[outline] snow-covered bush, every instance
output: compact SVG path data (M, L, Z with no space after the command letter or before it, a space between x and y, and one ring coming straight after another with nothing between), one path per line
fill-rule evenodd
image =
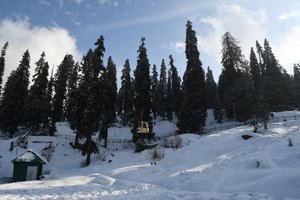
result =
M42 156L49 162L51 160L52 154L53 153L55 148L54 149L54 145L53 147L51 143L49 145L41 150L41 156Z
M179 135L175 135L170 137L169 137L164 140L164 147L167 148L171 148L175 150L182 147L182 140L180 136Z
M17 138L15 146L17 146L24 149L27 149L28 145L28 137L26 133L25 135L21 136L20 136Z
M165 154L165 153L163 148L152 148L154 149L149 149L148 151L149 159L151 163L151 165L153 165L157 164L157 162L164 158Z

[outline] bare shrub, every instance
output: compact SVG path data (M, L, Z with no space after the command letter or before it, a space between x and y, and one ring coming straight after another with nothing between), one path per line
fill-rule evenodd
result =
M293 146L293 142L291 138L289 138L288 141L288 146Z
M41 156L43 156L48 162L50 161L52 157L52 153L53 153L55 148L53 147L55 146L52 146L51 142L48 146L41 150Z
M167 148L171 148L175 150L182 147L182 139L179 135L176 135L169 137L164 140L164 147Z
M164 158L165 154L164 149L152 148L154 149L149 149L148 151L149 159L151 163L151 165L156 165L158 161L159 161Z

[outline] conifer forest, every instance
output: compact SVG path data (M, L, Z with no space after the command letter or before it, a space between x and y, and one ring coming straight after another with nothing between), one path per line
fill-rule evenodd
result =
M29 50L25 51L18 65L11 73L4 84L3 75L5 68L5 60L6 52L9 47L9 41L2 45L0 60L0 83L1 87L0 114L0 127L2 131L11 137L22 127L30 130L32 134L53 135L56 130L55 122L68 122L70 126L76 135L74 146L78 146L78 138L86 138L88 156L92 151L92 135L99 131L105 135L105 129L116 125L124 126L137 127L140 120L149 123L150 130L154 119L175 121L177 128L177 133L193 133L202 134L208 109L213 109L214 119L221 124L224 120L233 119L240 122L249 122L255 128L267 122L270 112L294 110L300 107L300 64L294 64L294 74L289 74L279 63L274 54L267 38L261 43L253 40L253 46L248 54L243 55L238 38L226 31L220 39L221 45L221 61L222 71L220 77L214 77L213 72L209 67L204 68L200 58L200 53L198 49L197 35L190 20L186 22L186 29L185 48L186 62L185 71L181 78L177 70L176 59L171 55L167 58L162 58L161 62L151 65L147 55L147 40L143 36L140 40L140 44L137 48L136 60L125 59L120 80L117 80L117 74L116 65L113 60L113 55L104 60L105 50L105 36L95 37L95 42L79 62L75 62L73 55L67 53L55 72L48 65L45 52L41 52L40 59L35 61L31 61ZM34 74L29 74L29 68L35 68ZM87 157L87 166L91 158Z

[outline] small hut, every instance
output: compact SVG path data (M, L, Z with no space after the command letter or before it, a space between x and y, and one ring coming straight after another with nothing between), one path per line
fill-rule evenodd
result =
M19 156L13 160L12 161L14 165L13 174L13 181L20 181L37 180L41 178L42 172L43 164L47 164L47 161L33 150L28 150L23 154Z

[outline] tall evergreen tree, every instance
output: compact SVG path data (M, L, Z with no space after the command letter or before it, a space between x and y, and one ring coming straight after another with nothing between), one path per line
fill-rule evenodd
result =
M52 113L53 108L52 110L52 101L54 85L54 81L53 72L54 68L53 66L51 72L47 87L47 101L46 99L47 103L45 103L49 106L46 113L47 114L47 118L44 123L44 125L48 127L50 132L51 130Z
M6 42L3 47L1 51L0 60L0 92L1 94L2 82L2 78L4 73L5 65L5 59L6 51L8 47L8 44L10 43Z
M241 68L244 63L243 56L241 51L241 47L238 45L238 41L227 31L222 37L222 59L221 64L222 62L223 68L221 74L219 78L218 89L220 100L226 111L227 117L234 118L236 113L234 112L235 106L239 100L235 92L239 92L234 89L239 89L238 85L242 76Z
M17 126L24 120L25 110L25 100L27 99L28 93L29 78L30 58L29 52L30 51L26 50L20 62L19 66L16 70L12 71L5 85L3 95L1 99L0 114L0 122L1 128L4 132L9 133L11 137L15 132L17 130Z
M159 115L163 118L163 120L165 119L166 111L166 107L168 106L166 102L167 84L167 76L166 67L164 59L162 59L162 61L160 69L159 83L158 88L158 103L159 107L158 111Z
M253 48L251 48L250 57L250 66L251 72L252 86L254 89L255 96L257 96L258 93L261 86L262 77L261 73L261 69L256 56Z
M152 107L152 112L155 119L157 115L158 114L159 106L159 101L158 86L159 88L158 74L156 65L154 64L152 69L151 84L151 91Z
M225 98L227 102L232 102L232 105L234 117L237 121L245 121L251 118L252 116L252 107L253 97L251 91L251 81L248 73L241 73L241 75L239 79L235 81L235 84L226 91L226 95Z
M87 54L83 59L82 69L83 71L83 77L80 83L79 87L81 100L78 106L82 112L81 115L78 126L77 127L77 131L86 138L86 143L88 148L87 153L86 165L90 165L90 158L92 151L91 147L92 141L92 134L99 129L99 125L100 117L98 111L99 104L97 96L97 90L99 71L96 67L93 58L94 58L93 51L90 49Z
M300 64L295 64L293 69L294 73L294 80L293 78L294 84L293 84L294 86L294 93L295 91L294 100L294 105L295 107L300 108Z
M172 89L171 72L169 69L168 73L167 84L166 92L165 105L166 116L167 120L171 121L173 119L174 103L173 98L174 100Z
M256 132L257 130L257 129L259 121L257 115L258 107L259 105L258 98L259 100L258 95L262 95L260 90L261 84L261 76L259 64L253 48L251 48L250 57L250 62L251 76L253 99L253 125L255 130L253 131Z
M169 66L170 64L171 87L172 99L172 105L171 103L172 109L172 111L175 111L176 116L178 116L181 108L182 97L181 84L181 80L178 74L177 68L176 68L174 64L174 60L171 54L169 57L170 61Z
M132 88L131 71L129 59L126 59L124 66L122 70L121 82L121 86L119 90L118 99L119 104L118 102L119 107L118 112L120 116L121 114L122 124L124 125L128 124L133 113L133 103Z
M55 123L60 121L64 121L65 119L64 113L65 105L67 90L67 85L70 72L73 67L74 69L74 60L72 55L68 54L64 57L64 58L62 62L58 67L55 77L54 89L55 93L53 99L53 108L51 126L51 130L50 134L53 134L55 129Z
M90 48L85 57L84 55L82 65L82 76L79 81L78 89L76 90L75 101L75 105L72 119L70 123L73 130L76 130L77 137L80 134L86 138L85 146L86 158L86 165L89 165L91 161L91 154L93 151L93 147L92 134L100 129L99 124L101 120L103 108L103 97L104 91L102 86L104 78L104 73L103 58L105 50L104 43L104 37L100 36L95 43L96 47L94 51Z
M28 97L26 103L26 122L28 122L30 127L32 128L33 132L37 132L40 128L40 124L45 122L46 123L48 117L47 112L49 111L48 109L50 105L48 105L47 96L48 78L47 80L48 74L49 66L47 62L45 60L45 54L43 51L40 58L36 63L35 73L33 76L32 85L30 88Z
M218 95L217 92L217 86L214 80L213 74L212 70L208 67L207 69L206 78L206 96L207 108L209 109L213 109L214 107L214 102L216 97L214 96Z
M150 66L147 54L147 50L145 46L145 38L142 38L140 47L139 45L137 64L136 70L134 72L134 78L135 100L134 104L135 112L135 121L139 121L142 115L142 120L146 121L150 121L151 119L150 115L151 105L151 101L150 88L151 84L150 73Z
M207 115L206 111L205 92L205 77L204 72L202 68L202 64L199 58L200 55L197 47L197 43L196 32L192 28L192 22L188 21L186 25L186 47L185 51L187 60L187 65L186 70L183 77L183 87L182 85L183 93L183 101L179 118L177 125L181 133L188 132L192 132L201 133L202 129L205 124L205 120Z
M285 92L286 98L286 106L283 106L282 110L293 110L296 108L293 106L295 95L294 88L294 84L293 77L285 70L287 69L283 69L282 73L283 79L283 91Z
M260 70L262 78L264 73L265 72L265 68L263 60L263 49L261 45L260 45L258 41L256 41L256 49L258 57L258 63Z
M213 108L214 108L213 110L213 114L215 121L219 122L217 123L222 123L224 119L225 115L224 110L222 108L221 103L219 97L219 95L215 95L214 103Z
M116 70L116 66L112 59L111 55L108 59L107 68L107 69L104 75L104 82L105 86L104 93L104 114L104 119L106 124L111 125L115 122L116 118L117 100L117 89Z
M80 69L79 63L77 63L71 67L74 67L70 69L69 80L68 78L67 87L67 91L66 106L65 113L66 111L66 116L68 121L72 121L73 113L73 107L74 109L76 102L75 103L76 96L76 92L78 87L79 71L79 67Z
M263 59L263 65L264 63L265 70L263 74L263 91L265 98L267 102L270 106L271 110L275 111L279 109L280 109L281 106L285 106L288 104L287 95L285 89L284 79L282 73L282 69L275 57L271 48L268 41L265 38L264 45L264 50L262 55Z

